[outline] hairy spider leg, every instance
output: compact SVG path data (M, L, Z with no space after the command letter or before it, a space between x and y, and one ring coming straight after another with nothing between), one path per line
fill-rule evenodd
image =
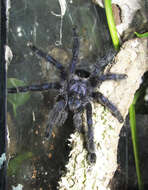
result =
M97 85L100 84L104 81L111 80L116 80L114 81L122 80L127 78L127 75L125 74L120 74L110 73L106 73L108 74L103 74L99 76L95 76L94 74L94 76L92 75L89 79L89 80L91 83L93 87L99 86Z
M78 132L82 132L82 112L76 112L75 114L74 112L73 118L73 122L75 127Z
M82 117L82 112L83 114L82 109L79 113L79 111L75 113L74 112L73 118L73 122L76 129L79 133L85 134L85 138L86 148L88 152L88 159L90 163L95 163L96 161L96 157L94 145L94 135L92 125L93 125L92 116L92 107L90 103L89 102L86 106L86 110L87 126L87 134L84 133L86 133L83 126Z
M18 93L22 92L22 93L30 91L43 91L51 89L57 89L57 90L61 88L61 85L57 82L53 83L46 83L39 85L24 86L21 86L9 88L7 90L8 93Z
M88 128L87 135L87 147L88 155L88 159L91 163L95 163L96 161L96 157L94 143L94 136L93 127L92 112L92 107L91 103L88 103L86 106L86 110L87 124Z
M79 43L79 38L76 32L76 28L73 28L73 45L72 52L73 56L72 54L72 60L70 66L70 73L75 73L76 67L76 65L78 61L79 47L80 46Z
M115 50L111 48L111 49L108 50L105 56L104 56L97 60L97 61L94 66L94 69L91 75L93 77L97 76L101 76L103 73L106 66L110 63L112 63L114 58L116 54Z
M128 78L127 77L127 75L125 74L119 74L111 73L107 73L109 74L100 75L102 76L98 77L98 80L104 81L109 80L113 80L117 81L120 80Z
M65 74L66 74L64 66L58 61L54 59L51 55L45 53L41 50L36 47L31 43L28 43L28 45L31 49L31 50L41 57L45 59L47 61L54 65L56 68L60 70L61 76L64 80L65 78Z
M117 120L121 123L123 123L124 120L120 112L115 106L113 103L108 100L109 99L105 97L102 93L98 92L94 92L92 95L92 96L95 101L108 108L108 109L112 114L113 116L117 118Z
M50 112L49 117L49 121L46 129L45 136L46 138L50 138L52 134L53 127L56 125L57 126L62 126L65 122L68 116L68 113L66 109L66 102L63 100L58 101L56 104L55 104L53 108Z

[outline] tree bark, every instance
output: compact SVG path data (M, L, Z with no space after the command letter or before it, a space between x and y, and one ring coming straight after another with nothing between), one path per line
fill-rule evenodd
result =
M109 183L113 176L117 168L117 150L119 138L119 134L123 124L119 123L112 115L109 111L99 104L93 104L93 122L95 143L96 149L96 153L97 159L95 164L91 165L88 163L86 158L87 152L83 147L83 139L82 135L77 132L71 135L71 139L70 140L72 149L70 153L69 163L66 165L67 171L61 178L59 182L59 190L70 190L68 189L76 190L80 189L83 190L109 190ZM112 102L116 105L122 114L124 119L128 113L129 108L132 102L134 95L136 91L139 87L141 82L141 78L148 69L148 60L147 39L133 39L124 43L121 48L119 52L115 58L115 62L112 66L110 70L111 73L127 74L128 78L124 80L116 81L109 81L103 82L98 90L106 96Z

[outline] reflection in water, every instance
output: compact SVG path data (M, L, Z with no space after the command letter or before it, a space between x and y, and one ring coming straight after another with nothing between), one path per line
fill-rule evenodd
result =
M76 24L79 31L80 41L80 46L79 67L81 68L90 69L100 55L105 54L105 50L110 47L110 40L104 15L104 10L97 8L88 1L57 1L53 0L39 1L40 0L32 1L23 0L21 1L13 1L10 12L10 22L8 38L8 42L13 54L13 59L8 69L8 78L14 78L24 82L26 85L39 84L46 82L56 81L59 77L58 71L51 65L35 55L31 51L27 46L27 42L31 42L44 51L49 53L58 60L65 66L68 66L71 56L72 40L72 26ZM59 128L55 128L52 137L49 141L44 141L44 134L48 118L48 114L54 103L54 97L58 94L54 91L49 92L38 92L30 93L30 98L22 105L17 107L15 116L11 104L8 104L8 126L10 137L10 141L8 151L9 164L8 169L8 189L12 189L12 185L15 186L19 184L23 185L24 189L30 190L35 189L56 189L58 180L64 169L65 162L68 162L68 153L70 149L68 146L68 137L74 131L71 119L71 115L63 127ZM64 5L64 10L60 4L62 2L66 2L67 6ZM20 101L21 97L16 99Z

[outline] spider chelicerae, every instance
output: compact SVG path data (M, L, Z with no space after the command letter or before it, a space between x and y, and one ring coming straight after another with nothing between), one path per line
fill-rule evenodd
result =
M46 130L45 135L46 137L50 138L54 126L62 126L65 122L68 116L68 113L71 112L73 113L73 122L76 129L80 132L83 130L82 114L84 113L84 110L86 110L86 116L87 126L85 126L87 129L85 133L86 141L86 148L88 152L88 158L89 162L94 163L96 159L94 140L93 126L92 113L92 101L97 102L101 104L107 108L117 120L121 123L123 122L123 118L120 112L113 103L110 102L107 97L105 97L100 91L96 91L96 87L100 86L103 81L110 80L116 80L114 81L121 80L127 78L127 75L123 74L108 73L106 74L103 73L105 66L106 66L104 58L100 59L101 67L98 67L96 63L95 66L91 73L84 71L86 70L78 69L77 68L79 49L79 38L75 27L73 30L73 38L72 59L70 63L69 68L65 69L63 65L52 57L53 56L48 55L30 43L27 44L35 53L43 58L47 61L54 65L60 72L60 79L58 82L46 83L38 85L24 86L15 87L11 88L8 88L8 93L16 93L32 91L45 91L49 90L54 89L58 91L58 95L56 98L55 103L52 109L49 114L49 119Z

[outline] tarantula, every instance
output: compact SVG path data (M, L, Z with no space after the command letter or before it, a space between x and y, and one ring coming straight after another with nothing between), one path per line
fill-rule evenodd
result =
M111 73L103 74L103 69L101 69L105 67L105 63L102 68L95 68L90 74L85 71L80 69L75 69L78 62L79 46L79 38L75 28L73 28L73 38L72 59L68 69L65 69L62 64L53 58L52 56L48 55L30 43L28 45L35 53L43 58L47 61L54 65L60 72L60 81L51 83L47 83L39 85L23 86L8 88L8 93L17 93L31 91L41 91L54 89L58 90L59 94L58 95L54 106L49 115L49 119L45 135L49 138L51 137L53 127L56 125L61 127L65 122L68 116L68 112L73 112L73 122L76 129L81 132L83 127L82 116L85 108L86 112L87 124L86 141L86 148L88 152L88 158L91 163L95 162L96 158L94 142L93 126L92 115L92 104L91 106L92 101L98 102L109 109L113 116L117 118L117 120L121 123L123 122L123 118L121 114L117 108L100 92L96 91L96 87L98 87L103 81L110 80L119 80L124 79L128 76L124 74L119 74ZM102 64L104 60L102 57Z

